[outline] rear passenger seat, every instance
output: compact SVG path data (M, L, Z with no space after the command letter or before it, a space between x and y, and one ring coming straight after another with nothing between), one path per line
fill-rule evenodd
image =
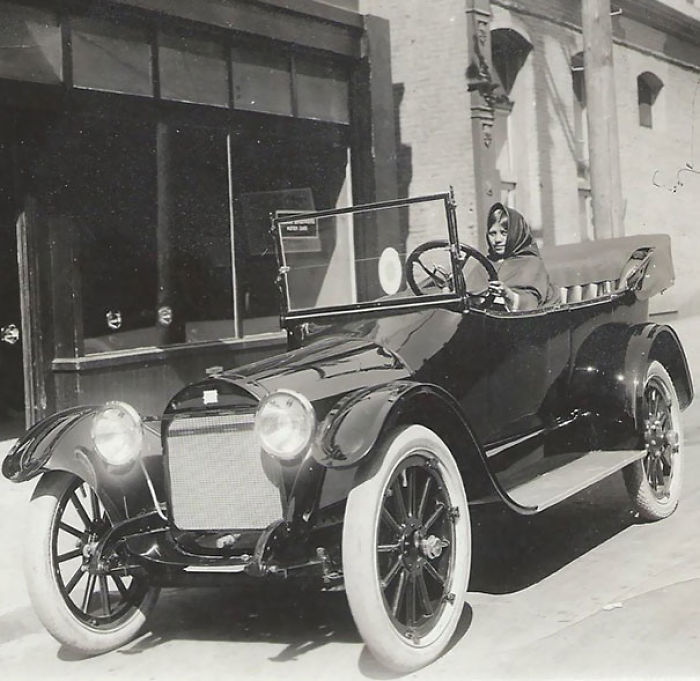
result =
M640 263L639 259L632 259L632 255L640 249L657 248L660 252L660 256L668 259L668 266L672 278L672 266L670 260L670 236L655 234L653 235L639 235L542 248L542 256L555 289L559 291L560 303L565 304L591 300L609 295L626 287L628 278Z

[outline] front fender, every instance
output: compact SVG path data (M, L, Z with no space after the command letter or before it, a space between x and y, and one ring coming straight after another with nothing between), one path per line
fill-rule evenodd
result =
M677 391L681 408L685 409L693 399L693 386L684 351L674 330L666 325L647 323L630 327L622 324L611 324L601 327L584 342L578 352L572 368L569 391L572 409L591 412L606 421L616 421L627 427L630 432L639 430L641 414L641 404L648 365L653 359L661 362L670 374Z
M24 482L50 470L59 470L69 472L86 481L98 494L114 522L120 521L146 510L152 510L155 505L144 470L148 472L157 500L164 500L160 434L158 424L144 423L143 429L144 435L140 459L124 466L116 467L107 464L94 449L90 433L93 415L101 408L97 406L82 406L61 411L36 424L20 437L3 461L2 470L4 476L14 482Z
M454 456L463 479L470 503L501 500L518 513L525 514L536 510L519 505L509 497L490 470L484 451L474 435L459 406L445 390L437 386L406 381L397 382L351 393L332 408L320 426L318 438L312 452L317 461L329 469L359 468L371 462L383 435L402 425L421 424L433 430L446 444Z

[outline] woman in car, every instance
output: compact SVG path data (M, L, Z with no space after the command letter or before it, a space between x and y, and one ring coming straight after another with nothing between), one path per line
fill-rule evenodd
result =
M502 297L508 310L533 310L555 301L555 292L528 223L519 212L500 203L496 203L490 208L487 223L488 258L492 261L499 277L498 281L490 282L489 289L495 296Z

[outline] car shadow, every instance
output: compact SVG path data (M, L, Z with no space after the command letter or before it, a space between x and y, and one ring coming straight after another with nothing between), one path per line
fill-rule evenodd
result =
M630 506L621 473L618 473L539 514L532 516L521 516L500 505L477 507L472 511L473 555L470 590L492 594L510 594L527 588L541 581L639 521Z
M126 655L135 655L174 639L241 642L266 642L285 645L283 649L268 659L274 662L290 661L331 642L360 643L361 639L354 624L344 592L321 593L309 590L298 590L293 583L282 587L262 584L243 587L199 587L164 590L158 604L149 621L149 633L130 646L119 651Z

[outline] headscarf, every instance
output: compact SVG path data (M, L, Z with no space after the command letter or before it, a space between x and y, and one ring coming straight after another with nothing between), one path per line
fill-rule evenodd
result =
M494 262L509 258L529 255L541 257L537 244L534 240L530 226L525 219L519 212L500 203L494 203L488 212L487 226L492 223L494 213L498 210L502 211L507 217L508 230L505 251L502 256L492 251L490 243L487 238L489 260Z
M554 298L554 291L530 227L526 220L519 212L500 203L496 203L490 208L487 226L491 221L492 215L498 209L502 210L508 218L508 230L505 250L503 256L494 253L489 243L488 257L493 263L500 281L516 291L523 299L521 309L533 309L551 302Z

